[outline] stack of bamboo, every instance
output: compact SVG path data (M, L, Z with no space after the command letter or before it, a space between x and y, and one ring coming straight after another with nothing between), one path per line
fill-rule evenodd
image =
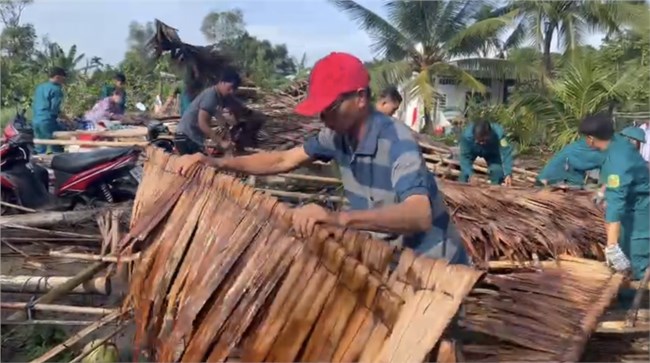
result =
M342 361L375 360L400 362L409 361L425 361L462 302L482 273L464 266L452 266L425 258L412 258L398 267L403 276L409 270L408 279L385 280L393 253L392 247L356 232L321 233L308 239L298 239L289 231L291 210L274 200L206 167L188 180L164 170L176 168L177 158L156 150L150 150L144 177L133 212L131 233L123 241L126 255L134 248L145 248L142 260L137 264L126 304L134 307L137 328L136 343L143 343L158 361L220 361L237 354L245 361ZM419 285L417 292L405 284Z

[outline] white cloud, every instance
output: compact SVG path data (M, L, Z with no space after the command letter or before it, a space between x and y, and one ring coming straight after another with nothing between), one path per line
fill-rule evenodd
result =
M297 58L301 57L304 52L307 56L307 63L312 64L319 59L333 51L339 51L351 53L363 60L369 60L373 58L370 49L371 41L365 32L361 31L357 31L347 34L343 34L332 29L328 32L320 29L309 29L308 31L289 26L259 25L250 24L246 27L249 33L257 37L271 41L273 43L282 43L286 44L290 53Z

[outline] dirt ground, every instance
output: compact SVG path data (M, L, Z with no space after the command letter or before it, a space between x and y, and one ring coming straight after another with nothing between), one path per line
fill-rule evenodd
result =
M3 324L1 332L2 342L1 361L22 362L33 359L49 350L52 346L84 328L84 326L54 326L36 325L28 326ZM73 276L88 265L88 263L54 258L47 255L51 245L47 246L32 244L14 244L12 245L32 257L26 261L24 257L3 244L1 250L0 271L4 275ZM110 296L70 294L55 300L53 304L93 307L116 308L120 307L126 291L126 285L114 278L111 279L112 291ZM120 361L131 361L132 341L133 328L129 327L111 340L116 344L120 353ZM44 312L38 311L32 318L38 320L60 320L97 321L101 316ZM97 339L110 333L114 328L115 324L110 324L88 337L72 349L75 351L61 357L62 360L76 356L87 342L93 339ZM16 293L2 293L0 297L1 302L29 302L33 294ZM17 310L3 310L0 314L3 321Z

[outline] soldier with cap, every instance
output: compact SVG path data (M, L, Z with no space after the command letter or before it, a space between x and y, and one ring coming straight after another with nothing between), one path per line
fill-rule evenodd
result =
M335 161L339 168L349 208L340 212L329 211L315 203L297 208L293 214L293 227L299 235L311 235L317 223L382 233L384 238L395 244L412 248L415 252L435 258L444 258L452 263L463 264L468 260L460 237L454 226L432 174L426 167L417 142L406 125L395 122L388 116L376 110L372 105L369 88L369 72L358 58L346 53L332 53L316 63L311 72L307 98L297 106L295 112L307 116L319 116L325 126L318 134L308 138L304 144L289 150L265 152L233 158L211 158L201 154L182 156L180 173L186 173L198 162L221 169L256 175L267 175L287 172L313 160Z

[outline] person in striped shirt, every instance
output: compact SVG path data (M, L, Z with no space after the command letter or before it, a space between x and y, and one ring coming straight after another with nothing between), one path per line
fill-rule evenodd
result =
M186 155L181 158L180 172L185 175L198 162L226 170L256 175L267 175L287 172L313 160L335 161L339 168L348 204L346 211L333 212L313 203L299 208L293 213L293 229L300 235L311 235L316 224L322 224L375 232L377 236L399 246L412 248L416 253L447 260L453 264L467 264L468 260L461 238L451 219L433 175L427 168L416 140L407 126L376 110L370 100L368 71L359 59L347 53L332 53L316 63L311 72L307 98L297 106L295 112L307 116L319 116L326 127L317 134L307 139L304 145L285 151L262 152L248 156L214 159L201 154Z

